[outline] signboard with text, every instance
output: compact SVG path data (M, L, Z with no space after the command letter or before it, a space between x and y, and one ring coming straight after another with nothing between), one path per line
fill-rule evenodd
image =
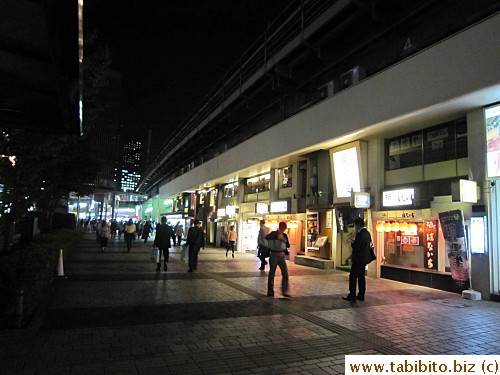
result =
M460 210L453 210L455 211L450 211L439 213L439 218L445 241L446 250L450 265L452 278L456 281L466 281L469 279L468 268L468 257L467 244L465 236L465 228L462 211Z
M406 189L402 189L387 191L382 191L382 206L386 207L409 206L413 205L415 197L415 188L408 188Z
M279 212L288 212L288 202L286 201L274 201L276 202L271 202L270 207L270 212L276 213Z
M438 229L437 221L431 220L425 220L424 223L424 268L429 269L437 269L437 244L438 238L437 227Z
M255 206L255 212L258 214L266 214L269 212L269 208L268 204L264 203L256 203Z
M341 151L333 152L332 156L333 160L333 169L334 173L337 197L342 198L351 197L352 191L359 192L361 188L360 173L357 147L352 147Z

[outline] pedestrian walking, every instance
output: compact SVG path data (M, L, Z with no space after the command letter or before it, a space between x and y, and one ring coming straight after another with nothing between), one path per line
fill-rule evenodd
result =
M110 231L111 229L111 238L113 238L113 240L116 236L118 228L118 223L114 218L111 222Z
M106 224L106 220L102 220L99 232L100 241L101 249L101 253L102 251L103 253L108 245L108 241L110 237L111 239L111 233L110 224L109 226L107 222Z
M226 258L230 249L232 252L232 257L234 258L235 245L237 238L237 234L235 230L235 226L233 224L230 228L228 235L228 243L226 253Z
M370 260L372 241L370 233L366 229L364 221L362 218L355 218L354 223L356 234L355 238L352 242L352 253L351 257L352 263L349 278L349 294L345 297L341 297L345 300L353 302L357 300L363 301L365 297L366 288L365 269ZM356 296L356 284L358 284L358 293Z
M198 255L200 248L204 247L204 232L202 228L201 229L201 224L199 220L194 220L194 226L189 229L186 242L186 246L189 246L189 267L188 272L193 272L197 269Z
M122 220L118 225L118 240L120 240L122 235L123 233L124 235L125 229L125 224Z
M144 243L146 243L152 230L152 226L150 221L149 220L144 224L142 232L142 238L144 241Z
M265 265L268 264L268 262L264 259L269 257L270 255L270 251L271 251L268 246L268 240L267 242L266 237L269 233L269 229L265 226L265 220L264 219L260 220L260 227L258 237L258 256L261 261L261 265L259 269L259 270L263 270L265 269Z
M157 226L156 230L156 234L154 242L154 246L158 247L160 251L160 255L156 270L159 271L161 270L161 258L163 252L164 271L167 271L167 264L169 260L169 250L171 246L171 242L170 241L172 228L167 224L167 220L165 216L161 218L161 223Z
M94 224L94 229L96 236L96 242L99 243L100 243L100 236L101 224L101 220L96 220Z
M268 289L267 296L274 296L274 280L276 269L279 265L282 275L282 294L286 297L291 297L288 293L289 281L288 268L287 270L286 257L290 244L287 236L284 232L287 228L287 224L284 222L279 222L278 230L270 233L264 238L268 241L268 245L271 250L269 260L270 268L268 278Z
M127 246L128 252L130 252L132 245L132 243L135 237L136 233L136 226L131 218L129 220L125 226L125 231L124 235Z
M171 237L173 245L174 246L176 246L176 240L175 227L169 223L168 224L171 229Z
M183 225L179 222L178 222L175 227L174 231L177 238L177 245L179 246L181 245L181 241L184 234L184 232ZM174 241L174 245L175 247L175 243Z

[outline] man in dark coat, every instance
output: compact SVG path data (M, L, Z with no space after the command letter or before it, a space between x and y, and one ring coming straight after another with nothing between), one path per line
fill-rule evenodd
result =
M370 262L370 258L372 242L371 236L365 226L363 218L355 218L354 223L356 234L355 239L352 243L352 263L349 278L349 295L346 297L341 297L345 300L348 300L354 302L357 300L363 301L364 299L366 289L365 270L366 265ZM356 283L358 283L359 290L356 296Z
M268 234L265 238L267 240L270 251L270 255L269 260L270 268L268 276L268 289L267 296L274 296L274 280L276 269L279 266L281 270L282 278L282 295L286 297L291 297L288 292L289 282L289 278L286 260L286 255L288 255L288 249L290 246L289 240L286 233L283 232L288 228L286 222L280 222L277 231L274 231Z
M162 216L161 220L161 224L157 225L156 234L154 242L154 246L158 247L160 251L160 256L159 260L157 264L157 271L160 271L161 267L161 256L163 252L164 264L164 271L167 271L167 264L169 260L169 250L171 246L171 241L170 241L172 234L172 229L167 223L167 218Z
M204 247L204 232L202 228L201 229L201 224L199 220L194 220L194 226L189 228L186 242L186 246L189 246L189 268L188 272L192 272L197 269L198 254L201 247Z

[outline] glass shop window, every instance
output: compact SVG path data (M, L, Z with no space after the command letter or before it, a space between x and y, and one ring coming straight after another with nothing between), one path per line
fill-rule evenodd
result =
M388 171L418 166L425 164L429 164L462 158L466 158L468 154L467 149L467 126L466 119L462 118L457 120L445 123L429 128L385 140L385 170Z
M287 166L289 167L282 168L280 172L281 182L281 188L287 188L292 187L292 170L293 172L292 166Z
M255 194L259 192L269 191L270 189L270 173L262 175L253 177L245 179L245 193L246 195L251 194Z
M225 185L223 190L224 194L224 197L227 198L235 197L237 194L238 184L236 183L232 183Z

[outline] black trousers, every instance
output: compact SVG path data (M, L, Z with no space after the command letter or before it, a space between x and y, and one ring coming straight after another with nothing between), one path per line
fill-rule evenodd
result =
M160 247L160 255L158 264L162 263L161 262L162 254L163 253L164 264L169 262L169 248L165 248L161 249Z
M364 264L353 263L351 267L349 278L349 296L354 297L356 296L356 284L358 284L359 291L358 296L364 297L366 290L365 268Z
M194 270L198 269L197 268L198 259L199 247L189 246L189 269Z

